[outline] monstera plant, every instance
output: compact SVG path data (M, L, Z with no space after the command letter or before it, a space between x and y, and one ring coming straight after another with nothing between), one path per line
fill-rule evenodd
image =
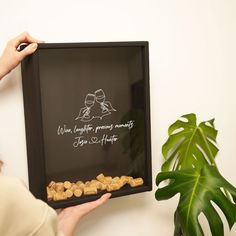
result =
M168 139L161 149L165 160L162 166L162 171L156 176L156 183L158 187L155 196L158 201L170 199L176 194L180 194L178 205L174 215L174 223L175 225L174 236L203 236L204 232L198 220L200 213L204 214L209 224L211 232L213 236L224 236L224 231L223 222L217 211L212 203L216 204L224 214L230 228L230 230L236 221L236 188L226 180L220 173L215 160L218 150L216 141L217 131L214 126L214 119L197 124L196 114L188 114L183 116L169 127L168 132ZM159 186L163 180L167 184L163 187Z

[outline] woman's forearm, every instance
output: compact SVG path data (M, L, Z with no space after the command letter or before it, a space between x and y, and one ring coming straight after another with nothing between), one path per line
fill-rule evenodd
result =
M0 80L8 73L6 69L6 65L5 65L3 60L0 56Z

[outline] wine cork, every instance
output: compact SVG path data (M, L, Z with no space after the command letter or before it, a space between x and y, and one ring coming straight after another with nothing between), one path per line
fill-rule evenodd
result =
M84 187L84 195L90 195L97 194L97 188L95 187Z
M121 176L121 178L120 178L124 184L129 183L130 177L128 176Z
M112 182L116 182L120 180L120 177L116 176L117 177L112 178Z
M47 189L47 197L48 201L54 200L53 199L53 197L56 192L56 191L52 189L52 191L48 186Z
M105 190L107 186L106 184L102 183L101 182L101 186L100 190Z
M53 195L50 193L47 194L47 199L48 201L52 201L53 199Z
M73 196L73 191L72 191L69 189L68 188L65 192L65 193L68 199L69 198Z
M98 180L104 184L110 184L112 181L112 177L111 176L108 176L104 177L105 178Z
M49 188L53 188L54 187L56 183L53 181L51 181L48 185Z
M103 183L98 181L97 183L93 183L89 186L91 187L95 187L99 190L105 190L107 185Z
M131 176L124 176L126 175L119 177L117 176L113 177L109 176L105 176L101 172L96 178L86 182L78 181L75 183L68 181L63 182L59 182L51 181L46 188L47 190L47 197L48 201L54 200L55 201L61 200L65 200L72 197L73 195L77 197L79 197L83 195L81 194L88 195L92 195L97 194L98 190L100 191L105 190L109 192L114 191L121 189L124 185L129 184L131 188L132 187L142 186L144 182L142 178L134 178Z
M71 188L70 189L73 193L74 191L75 190L79 188L80 187L76 184L72 184Z
M82 194L82 190L78 188L78 190L77 188L74 192L74 194L76 197L80 197Z
M85 184L80 184L78 187L80 190L81 188L82 192L85 186Z
M51 192L51 189L48 187L46 187L47 193Z
M128 180L124 178L120 178L120 180L118 181L120 185L124 186L124 185L128 183Z
M133 177L129 176L127 176L128 182L129 185L133 179Z
M105 179L107 182L112 182L112 177L110 176L106 176Z
M117 190L121 189L120 188L120 187L118 183L110 183L112 184L108 184L106 188L107 191L109 192Z
M66 189L70 189L72 185L71 182L67 181L65 181L64 184L64 188Z
M101 173L102 174L100 174L95 178L99 181L103 180L105 176Z
M92 180L90 183L89 187L95 187L100 190L105 189L104 186L104 184L97 180Z
M64 183L60 182L59 182L55 184L55 188L56 192L63 192L64 190Z
M116 182L119 186L119 188L122 188L126 183L126 181L124 181L120 179L120 180Z
M77 180L76 185L80 186L78 185L84 184L82 181L78 181Z
M64 193L66 192L56 192L54 196L53 197L54 202L55 201L62 200L66 200L67 198L66 194Z
M142 178L138 178L130 180L129 184L130 184L131 187L135 187L143 185L144 182Z

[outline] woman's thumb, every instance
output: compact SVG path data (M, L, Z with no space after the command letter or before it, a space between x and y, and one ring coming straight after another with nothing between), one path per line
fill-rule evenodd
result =
M31 54L35 52L38 46L38 44L36 43L32 43L30 44L21 51L19 52L21 55L21 59L24 59L26 56Z

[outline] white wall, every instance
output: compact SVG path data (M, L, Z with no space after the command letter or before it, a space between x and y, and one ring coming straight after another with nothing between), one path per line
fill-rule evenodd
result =
M196 113L201 120L216 118L216 125L219 131L218 139L220 150L217 161L224 176L236 186L235 164L236 152L235 138L236 132L236 94L236 0L121 0L117 1L107 0L69 0L65 1L55 0L48 1L22 0L1 0L0 7L0 51L2 51L7 40L24 31L28 31L33 35L48 42L69 42L147 40L150 42L150 70L151 86L153 178L159 170L162 161L161 152L161 146L166 139L168 125L181 115L191 112ZM154 192L146 193L111 200L108 204L84 218L78 228L77 235L90 236L119 235L154 236L173 236L173 215L177 198L164 202L155 202ZM0 157L6 162L4 174L19 176L27 182L26 148L25 137L22 92L20 70L19 67L0 83ZM236 226L230 234L226 226L226 235L236 235Z

